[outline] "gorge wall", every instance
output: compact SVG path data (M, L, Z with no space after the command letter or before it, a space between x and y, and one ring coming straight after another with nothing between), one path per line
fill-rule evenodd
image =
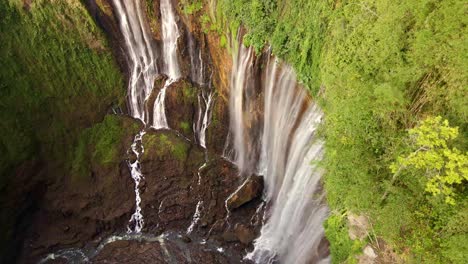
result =
M467 258L467 138L466 3L460 0L353 1L199 0L9 0L0 2L0 118L0 263L74 262L231 263L247 262L298 263L373 261L379 263L465 263ZM293 69L275 56L287 61Z
M220 43L221 37L216 34L206 34L200 15L186 15L177 1L90 0L85 2L88 12L104 32L112 52L128 86L125 103L120 99L103 110L96 108L99 122L91 120L73 140L66 153L70 153L72 163L55 163L44 157L42 165L26 161L14 174L16 179L7 183L7 188L16 190L3 196L10 202L15 194L27 198L22 204L28 204L34 198L34 206L23 208L11 219L24 221L12 225L17 242L10 254L4 254L5 260L23 263L88 262L106 263L110 261L172 263L279 263L308 263L329 262L327 245L321 224L327 214L319 181L323 170L309 163L322 158L323 147L315 132L323 114L296 80L293 69L274 58L269 51L255 54L252 48L245 48L242 43L243 29L239 30L237 39L230 39L232 57ZM45 2L40 4L25 4L19 12L32 13L51 8L52 3ZM37 168L40 172L30 186L17 189ZM5 210L5 216L12 213Z

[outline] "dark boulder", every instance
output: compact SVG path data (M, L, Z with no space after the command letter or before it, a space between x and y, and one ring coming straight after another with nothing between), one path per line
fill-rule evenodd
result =
M263 178L259 176L253 175L244 181L240 187L233 193L230 196L227 200L226 204L228 209L231 210L238 208L243 205L251 201L255 198L261 195L263 188Z

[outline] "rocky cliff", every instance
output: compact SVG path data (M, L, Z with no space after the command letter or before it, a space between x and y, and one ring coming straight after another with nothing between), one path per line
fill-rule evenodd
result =
M40 260L50 263L69 261L83 252L93 256L93 262L105 263L125 260L126 263L176 263L195 262L214 263L241 262L241 256L258 234L260 226L262 181L257 178L244 183L233 165L222 157L228 130L228 76L232 62L225 48L220 47L218 34L205 34L198 14L186 15L174 0L178 15L177 23L181 32L178 42L179 58L183 78L167 87L165 109L170 129L155 130L130 117L124 103L107 109L96 109L98 118L81 118L86 124L73 142L66 147L72 158L66 166L59 165L45 158L28 160L15 169L13 180L9 181L7 191L3 196L4 212L18 212L10 219L17 222L9 230L16 240L5 260L17 259L21 263L35 263ZM125 233L130 216L135 208L134 186L128 164L136 158L129 149L135 135L143 128L146 132L142 140L145 151L140 158L141 170L145 179L140 183L141 203L145 223L143 232L154 236L163 235L162 239L144 239L107 243L105 239L112 235ZM89 13L104 34L125 80L129 79L129 59L126 53L113 2L108 0L87 0L85 5ZM145 1L143 8L156 50L161 48L159 1ZM153 108L157 95L164 85L166 77L162 75L155 80L154 88L147 102L149 108ZM206 134L206 142L200 142L199 127L204 114L209 115L210 121ZM64 5L81 5L72 1L64 1ZM72 105L78 108L84 101Z

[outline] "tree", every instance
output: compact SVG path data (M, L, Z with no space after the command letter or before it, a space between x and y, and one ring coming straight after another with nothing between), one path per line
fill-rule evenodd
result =
M468 154L462 152L456 148L449 148L449 143L458 137L458 127L450 127L448 122L439 116L427 118L416 127L409 130L409 141L407 153L397 157L396 161L391 163L390 168L393 174L391 184L392 186L397 178L403 171L411 169L415 174L428 178L425 187L425 191L435 196L441 195L445 198L445 202L454 206L456 193L455 188L460 185L468 181ZM389 193L388 189L381 198L384 202Z

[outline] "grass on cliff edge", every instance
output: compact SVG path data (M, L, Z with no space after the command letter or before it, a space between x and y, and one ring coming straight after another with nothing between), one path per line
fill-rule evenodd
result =
M0 2L0 33L1 37L0 58L2 67L0 67L0 117L2 121L0 127L0 150L2 154L0 165L1 181L5 181L8 171L23 160L41 155L50 161L54 160L65 164L73 145L77 142L77 136L82 128L90 126L102 118L107 108L114 102L118 103L123 100L125 92L121 76L112 57L105 39L86 10L81 1L75 0L62 0L52 1L42 0L34 1L28 6L23 6L24 1L9 1Z
M379 203L381 195L388 189L391 176L389 166L404 149L408 130L429 116L441 116L460 129L460 137L453 145L464 152L468 149L467 142L468 96L467 83L468 53L466 4L460 0L425 0L395 1L386 0L326 1L293 0L289 1L263 0L239 0L235 1L221 0L216 2L222 14L232 26L242 24L249 29L243 43L255 47L258 52L268 43L272 44L273 52L293 65L301 81L316 95L322 89L321 104L326 114L325 131L327 155L326 159L327 173L324 178L328 201L333 211L349 210L371 216L376 235L385 240L408 263L463 263L467 259L468 227L464 218L468 209L466 181L459 187L457 206L450 206L434 198L425 196L423 180L417 183L423 175L409 175L398 180L391 190L390 196L384 204ZM346 256L353 253L348 243L335 243L343 240L330 238L333 262L338 263L343 260L354 261ZM343 234L341 225L327 223L327 234Z

